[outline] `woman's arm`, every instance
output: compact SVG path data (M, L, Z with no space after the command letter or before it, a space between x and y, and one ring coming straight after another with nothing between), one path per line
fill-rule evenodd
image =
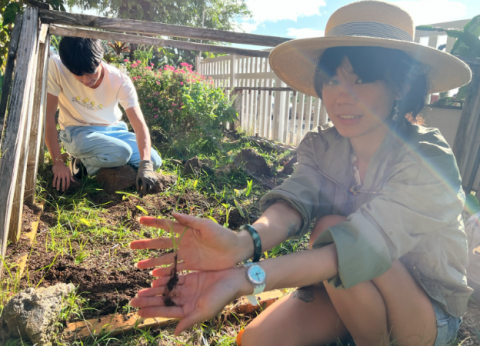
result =
M182 331L198 323L216 316L224 307L238 297L253 294L253 286L246 278L246 268L231 268L223 271L209 271L195 272L179 277L179 282L171 293L177 306L166 307L162 296L165 292L165 288L169 278L165 277L154 281L151 288L139 291L138 296L131 301L131 305L140 308L139 315L144 318L154 317L181 318L182 320L174 331L178 336ZM337 275L337 256L335 246L331 244L323 248L305 251L258 262L266 272L266 290L291 287L305 286L321 282Z
M253 240L248 231L234 232L208 219L202 219L180 214L174 214L177 222L149 217L141 217L140 223L147 226L160 228L180 234L186 230L178 249L178 258L183 262L178 265L178 270L220 270L229 268L252 257L254 252ZM297 211L286 204L280 202L274 204L266 210L253 226L261 236L263 252L281 243L300 227L301 219ZM170 249L174 247L170 238L159 238L157 239L147 239L134 241L129 245L133 249ZM136 263L139 270L173 263L173 254L168 254L156 258L152 258ZM160 277L170 275L171 268L158 268L153 271L153 275Z

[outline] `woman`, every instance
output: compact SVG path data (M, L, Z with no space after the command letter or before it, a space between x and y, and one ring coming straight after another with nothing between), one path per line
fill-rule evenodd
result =
M466 285L465 270L467 243L461 216L464 198L457 166L450 148L438 131L410 124L405 117L415 118L424 105L427 94L451 89L467 83L471 74L467 65L449 54L413 43L414 24L408 13L391 4L375 1L361 1L343 7L332 15L327 25L325 37L290 41L275 48L270 55L271 66L279 77L296 90L321 97L333 125L307 134L297 149L298 163L294 174L279 187L268 193L260 202L263 214L254 225L243 227L241 232L234 233L210 221L177 214L173 227L177 233L189 227L180 245L178 270L196 270L181 277L173 292L176 307L165 307L162 295L169 277L170 268L157 268L152 272L157 278L150 289L142 290L130 304L141 308L139 314L144 317L162 316L183 318L175 330L177 334L194 324L213 317L228 303L240 296L278 288L302 287L266 310L246 328L239 342L243 345L320 345L353 339L357 345L444 345L455 338L471 289ZM316 220L310 239L310 250L241 267L232 266L271 248L289 238L299 237L306 233L312 220ZM169 239L137 240L130 245L133 249L173 247ZM173 263L173 253L137 263L141 269ZM141 224L168 229L167 221L142 217Z

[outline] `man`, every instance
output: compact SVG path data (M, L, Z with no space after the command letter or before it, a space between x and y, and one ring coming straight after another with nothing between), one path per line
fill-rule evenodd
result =
M64 37L59 44L59 56L51 57L49 63L45 142L53 160L54 188L65 191L76 178L81 178L83 174L94 175L103 167L117 167L128 164L138 169L137 180L137 188L143 195L154 185L156 180L154 171L160 167L162 161L157 151L151 149L150 135L140 108L136 91L129 77L116 68L103 62L103 51L100 40L82 38ZM63 162L57 137L57 135L66 150L73 158L68 168ZM123 107L135 133L129 132L125 123L121 120L122 114L119 104ZM54 116L58 107L60 131L58 134Z

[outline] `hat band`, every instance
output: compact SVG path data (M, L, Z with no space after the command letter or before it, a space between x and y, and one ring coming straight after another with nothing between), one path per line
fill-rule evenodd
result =
M397 27L391 25L375 22L349 22L336 26L329 30L329 32L325 34L325 37L340 36L363 36L381 38L400 40L413 42L413 38L410 34L403 30Z

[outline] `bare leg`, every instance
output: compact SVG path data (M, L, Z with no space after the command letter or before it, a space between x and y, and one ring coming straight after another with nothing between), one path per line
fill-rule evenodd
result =
M395 261L390 269L382 275L370 281L363 282L351 288L342 290L336 289L325 281L325 287L337 312L355 340L358 346L367 345L389 345L389 337L396 345L421 346L433 345L437 334L436 319L432 305L428 296L418 285L404 266L400 261ZM310 245L321 232L337 223L346 219L337 215L332 215L318 221L311 236Z
M330 300L327 293L323 287L315 286L309 286L296 291L280 300L271 306L251 322L245 330L241 340L242 346L309 346L324 345L344 339L347 335L347 331Z

